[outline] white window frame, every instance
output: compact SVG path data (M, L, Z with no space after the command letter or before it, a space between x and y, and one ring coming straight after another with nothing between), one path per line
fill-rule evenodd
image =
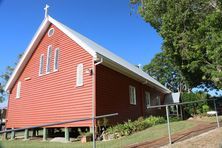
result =
M39 70L39 76L43 75L44 71L44 54L41 54L40 57Z
M59 61L60 49L58 48L55 49L54 58L54 72L58 71L59 67L59 62L58 64ZM56 65L57 63L57 67Z
M76 85L77 87L82 86L83 86L83 71L84 67L82 63L77 65L76 74Z
M50 28L48 31L48 37L50 37L54 34L55 30L54 28ZM51 33L51 34L50 35L50 33Z
M21 81L18 81L17 86L16 93L16 97L17 99L21 97Z
M132 105L136 105L136 87L135 87L131 85L129 87L129 94L130 104Z
M48 48L47 53L46 66L46 74L49 74L50 72L50 66L52 51L52 45L49 45Z
M150 107L151 105L151 96L150 92L146 91L145 92L145 99L146 107Z

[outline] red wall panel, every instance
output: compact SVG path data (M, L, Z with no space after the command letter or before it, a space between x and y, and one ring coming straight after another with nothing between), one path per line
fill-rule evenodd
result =
M48 38L47 31L23 71L18 80L21 81L21 98L16 99L16 89L17 83L13 88L10 95L7 117L7 128L16 128L30 126L73 119L87 117L91 117L92 109L92 76L86 73L86 69L92 68L92 57L82 48L52 24L49 29L53 27L55 31L54 35ZM76 87L76 68L79 63L84 63L84 85L80 87ZM50 73L46 75L46 65L47 49L49 45L52 45L52 56L50 65L51 69ZM59 71L53 73L54 54L55 48L60 48L59 63ZM44 53L44 75L39 77L39 71L40 55ZM92 121L86 121L86 122L68 124L64 126L90 126ZM28 77L32 78L27 81L24 80Z
M134 120L141 116L158 115L164 115L164 109L146 109L145 104L145 90L150 92L151 94L151 98L156 98L157 94L161 98L161 102L163 105L164 98L164 94L161 93L155 89L144 85L139 82L132 79L103 65L98 65L96 68L96 92L97 90L96 99L96 114L99 115L113 113L119 113L119 115L115 117L108 119L112 124L112 122L116 123L120 123L129 119ZM129 85L136 87L137 104L136 105L132 105L130 104L129 93Z

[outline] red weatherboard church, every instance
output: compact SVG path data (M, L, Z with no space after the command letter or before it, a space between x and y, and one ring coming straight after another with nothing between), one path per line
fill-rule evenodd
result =
M164 104L164 98L170 91L154 79L140 69L122 59L103 47L80 34L72 30L49 16L47 16L42 23L17 66L6 86L6 89L9 94L9 98L6 128L18 128L56 122L89 117L113 113L120 113L114 118L114 122L122 122L131 119L135 119L142 116L161 114L162 109L147 109L146 107L150 105ZM59 127L91 127L92 121L86 121L56 126Z

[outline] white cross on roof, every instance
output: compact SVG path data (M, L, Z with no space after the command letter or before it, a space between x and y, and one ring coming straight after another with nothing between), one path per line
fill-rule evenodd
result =
M45 19L48 15L48 11L49 5L46 4L45 9L44 7L45 13Z

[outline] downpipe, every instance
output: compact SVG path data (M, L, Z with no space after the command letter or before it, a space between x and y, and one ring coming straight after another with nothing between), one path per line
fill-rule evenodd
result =
M93 88L92 93L93 91L92 104L92 120L93 136L93 148L96 148L96 144L95 139L96 135L95 137L95 106L96 90L96 66L102 63L103 63L103 58L100 58L100 62L99 60L96 64L94 58L92 61L93 67L92 71L93 73L93 77L92 82L93 80L93 85L92 90Z

